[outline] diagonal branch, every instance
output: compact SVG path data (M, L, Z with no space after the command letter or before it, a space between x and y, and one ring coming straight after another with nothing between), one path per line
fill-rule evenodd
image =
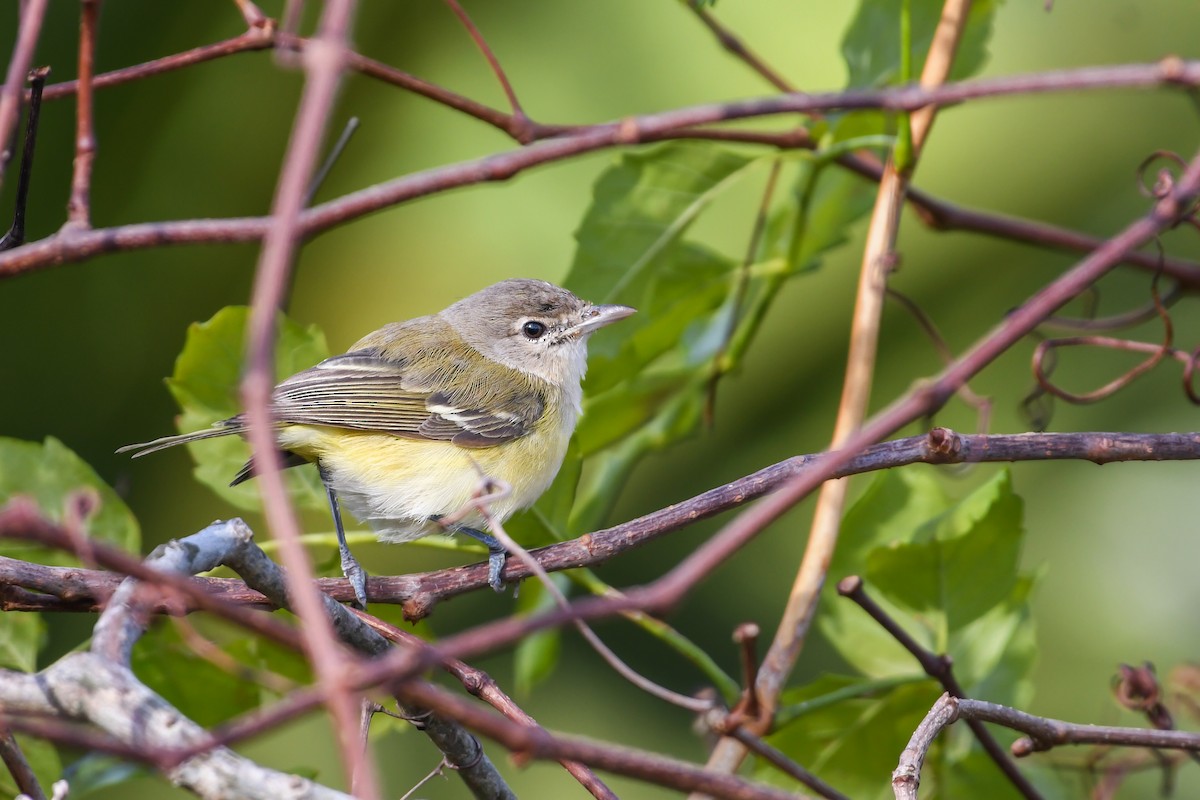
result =
M306 653L327 703L348 784L369 800L381 797L370 755L359 745L357 733L360 701L346 682L347 655L338 648L333 629L323 609L321 598L312 582L313 573L308 554L299 541L299 520L285 490L269 407L274 381L274 341L277 310L283 298L301 234L300 214L344 66L347 39L354 8L354 0L332 0L324 7L317 35L303 55L306 79L272 206L271 223L265 234L254 284L247 335L246 373L241 383L241 395L248 424L247 438L253 452L253 463L267 521L280 545L280 553L288 571L289 593L300 620Z

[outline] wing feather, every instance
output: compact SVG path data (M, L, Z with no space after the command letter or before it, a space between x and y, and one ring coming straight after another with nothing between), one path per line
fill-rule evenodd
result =
M303 424L382 432L404 437L451 441L465 447L490 447L528 434L545 411L546 388L538 379L522 375L509 386L499 388L468 380L456 380L464 365L447 354L431 353L432 363L423 358L423 371L383 356L376 350L363 350L335 356L282 382L273 394L273 414L280 423Z

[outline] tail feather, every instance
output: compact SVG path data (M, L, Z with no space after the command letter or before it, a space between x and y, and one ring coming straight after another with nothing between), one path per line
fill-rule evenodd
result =
M293 452L280 449L279 454L281 461L281 469L287 469L304 465L310 463L307 459ZM229 486L236 486L254 477L253 461L251 460L245 463L238 472L230 483Z
M219 423L212 428L184 434L163 437L144 443L126 445L116 450L117 453L134 451L132 457L136 458L181 444L224 436L244 433L247 429L244 424L235 422L231 424Z

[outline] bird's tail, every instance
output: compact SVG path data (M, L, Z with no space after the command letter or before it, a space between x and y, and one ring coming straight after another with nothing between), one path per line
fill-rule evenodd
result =
M247 429L244 423L236 419L217 423L211 428L189 433L164 437L145 443L132 444L121 447L115 452L120 453L133 451L132 457L136 458L181 444L224 436L244 433Z

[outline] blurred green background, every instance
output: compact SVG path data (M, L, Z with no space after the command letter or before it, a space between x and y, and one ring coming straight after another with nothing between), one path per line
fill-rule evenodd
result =
M233 513L193 480L183 449L132 464L114 448L173 431L173 406L164 385L189 323L247 299L258 248L246 245L165 248L103 257L6 281L0 287L0 434L28 439L59 437L123 493L141 521L147 547ZM1152 660L1161 670L1195 657L1195 467L1189 464L1094 465L1052 463L1016 466L1014 483L1027 502L1028 566L1046 568L1035 602L1041 654L1034 712L1098 723L1126 722L1108 696L1116 663ZM327 233L303 248L290 311L295 320L322 325L335 352L387 321L424 314L505 276L562 279L573 253L572 233L587 206L594 177L616 157L610 151L545 167L505 183L462 190L386 210ZM1196 109L1177 91L1120 91L982 101L941 114L917 174L917 185L955 202L1049 221L1101 236L1112 234L1147 207L1134 182L1135 166L1155 149L1193 155L1199 127ZM99 92L96 113L98 143L92 202L94 225L263 214L269 206L301 81L266 53L249 53ZM769 86L726 54L679 1L467 3L534 120L581 123L769 92ZM611 520L620 521L679 500L791 455L819 450L830 437L861 245L857 239L785 289L744 369L722 383L713 430L641 464ZM1171 0L1092 0L1086 3L1009 3L998 11L986 75L1198 55L1196 7ZM902 266L893 284L931 312L951 346L961 350L1073 258L963 234L934 234L906 215L901 235ZM485 125L388 86L352 75L346 82L333 125L355 114L363 125L321 192L321 200L418 169L511 149L516 145ZM523 705L545 725L702 760L706 745L690 735L687 716L629 688L570 634L560 669ZM803 547L811 506L806 504L761 536L698 590L671 621L736 671L732 627L750 619L772 632ZM362 2L354 37L360 51L471 97L503 108L503 95L471 41L442 3ZM854 4L721 0L714 13L805 91L837 90L846 80L838 45ZM107 2L102 13L98 69L115 69L237 34L244 27L232 2ZM1178 389L1178 367L1168 365L1095 407L1055 407L1051 430L1194 431L1198 414ZM43 116L29 215L29 238L49 236L64 220L72 156L73 106L59 100ZM879 408L939 363L909 317L894 306L887 312L875 396ZM244 749L284 769L305 765L336 784L340 770L319 722L308 721ZM994 432L1028 430L1018 403L1030 386L1027 342L982 375L972 388L995 397ZM657 577L720 524L710 520L604 567L600 574L619 587ZM697 687L696 673L624 623L598 626L612 646L653 677L686 692ZM746 245L765 171L744 182L699 229L711 244L738 255ZM35 63L53 66L52 81L74 78L78 3L52 1ZM382 738L388 787L407 787L437 763L434 752L417 736ZM359 557L377 575L461 563L463 557L425 548L366 547ZM480 595L440 607L430 626L446 633L509 611L508 601ZM507 767L522 797L578 796L558 766ZM1121 359L1070 353L1057 373L1074 389L1097 385L1128 364ZM1102 314L1146 301L1149 277L1131 270L1102 283ZM839 666L815 635L798 670L797 682ZM89 619L54 620L52 654L86 637ZM1173 313L1180 347L1194 347L1200 327L1186 299ZM936 421L968 431L976 424L970 412L954 402ZM1167 237L1172 254L1200 257L1194 232ZM666 797L669 793L612 779L622 797ZM422 797L463 796L453 777L422 789ZM502 653L478 664L506 683L511 659ZM0 18L0 48L9 52L16 24L11 7ZM168 796L161 781L145 781L143 797ZM0 209L9 214L15 171L10 171ZM1130 335L1157 341L1159 327L1147 324Z

